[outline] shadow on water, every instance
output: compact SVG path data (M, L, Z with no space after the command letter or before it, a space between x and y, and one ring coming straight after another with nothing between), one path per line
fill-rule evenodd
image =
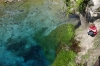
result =
M75 29L79 28L81 24L81 20L80 22L79 18L80 20L79 15L75 14L72 14L68 17L71 18L75 18L79 20L77 24L75 25Z
M91 15L89 15L86 17L87 21L88 22L92 23L98 19L100 19L100 14L98 13L96 17L91 17ZM75 25L75 29L79 28L81 26L81 22L79 16L80 15L73 14L68 17L70 18L74 18L79 19L79 22Z
M24 62L28 64L29 66L49 66L49 62L46 58L45 54L41 46L38 45L29 47L28 49L25 49L26 43L27 45L27 40L22 40L19 42L15 42L15 41L11 43L11 44L7 46L7 50L11 51L12 52L18 57L23 57L24 58ZM30 64L31 64L32 65L30 65ZM18 64L18 66L19 66L19 65Z
M29 60L34 59L35 60L40 59L41 55L40 53L41 47L39 46L34 46L31 48L29 48L31 49L27 52L28 53L23 56L24 58L24 60L25 62Z
M79 28L81 24L80 20L75 26L75 29Z
M31 47L29 51L27 52L28 53L23 56L25 62L29 61L30 60L34 60L36 62L33 62L33 66L35 63L35 66L48 66L48 61L47 61L43 51L41 47L39 45Z

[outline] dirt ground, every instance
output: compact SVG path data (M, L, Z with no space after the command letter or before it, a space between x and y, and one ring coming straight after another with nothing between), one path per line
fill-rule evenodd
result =
M76 40L80 41L80 44L79 45L81 47L81 52L78 53L77 57L76 57L76 61L77 63L85 63L86 62L87 66L92 66L91 64L93 64L96 61L93 61L95 59L96 60L97 57L100 55L100 47L99 44L98 44L99 42L98 41L99 41L99 38L98 38L100 35L99 33L95 37L92 37L87 34L88 31L88 27L84 29L82 29L82 27L80 27L76 30L76 37L75 38ZM96 20L94 23L96 26L98 31L100 30L100 20ZM85 58L83 56L85 56ZM98 47L96 48L96 47ZM96 46L95 45L96 45ZM97 45L98 45L98 46Z

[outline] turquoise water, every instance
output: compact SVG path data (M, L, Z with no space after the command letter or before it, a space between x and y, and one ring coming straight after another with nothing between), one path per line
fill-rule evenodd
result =
M52 3L52 1L46 0L47 1L43 0L29 0L24 2L24 1L16 3L7 3L3 5L0 5L0 11L2 14L0 13L0 66L48 66L52 63L49 63L54 60L47 60L47 56L45 54L43 47L40 46L39 43L34 40L34 37L37 32L45 28L46 28L44 32L39 35L40 36L45 36L50 35L48 34L58 26L65 23L70 22L72 22L66 18L65 11L63 10L63 6L60 0L56 1ZM55 53L53 49L49 49L49 48L45 50L47 50L51 52L51 57L55 55ZM46 47L46 45L43 46Z

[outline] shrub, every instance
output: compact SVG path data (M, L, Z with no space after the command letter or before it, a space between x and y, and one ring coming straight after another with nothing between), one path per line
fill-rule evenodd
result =
M76 66L76 65L74 61L76 54L72 51L68 51L62 50L58 53L60 54L57 54L57 56L55 60L51 66Z

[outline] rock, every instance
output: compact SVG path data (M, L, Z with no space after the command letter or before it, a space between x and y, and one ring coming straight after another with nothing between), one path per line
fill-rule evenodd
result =
M16 1L14 0L5 0L5 3L12 2ZM20 1L22 0L17 0Z
M22 0L17 0L20 1Z
M92 0L92 1L94 4L94 6L92 6L92 10L95 11L100 7L100 0Z
M5 0L5 3L9 2L13 2L15 0Z

